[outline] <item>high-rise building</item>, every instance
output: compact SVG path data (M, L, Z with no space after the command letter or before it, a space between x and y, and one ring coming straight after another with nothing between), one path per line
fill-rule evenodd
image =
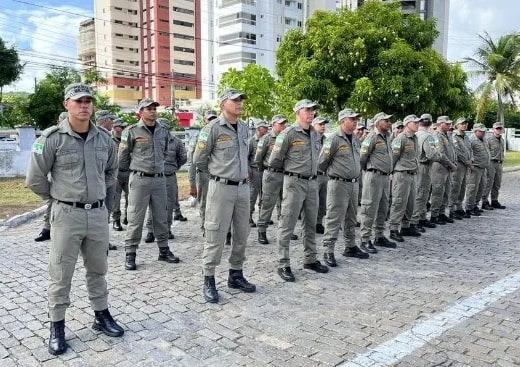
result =
M407 1L393 0L380 0L384 2L392 2L397 1L401 3L401 9L404 14L416 14L423 20L435 18L437 28L439 35L433 44L433 48L446 58L447 54L448 33L450 0L411 0ZM351 10L355 10L366 1L364 0L337 0L337 8L346 7Z

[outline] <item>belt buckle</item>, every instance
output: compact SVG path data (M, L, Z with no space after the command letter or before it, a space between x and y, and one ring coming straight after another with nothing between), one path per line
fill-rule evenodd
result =
M93 209L92 208L92 204L88 203L84 205L84 209L87 210Z

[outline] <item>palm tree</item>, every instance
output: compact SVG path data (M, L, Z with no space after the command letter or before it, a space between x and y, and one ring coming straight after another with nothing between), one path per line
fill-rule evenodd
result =
M497 121L504 121L504 100L509 99L515 106L515 93L520 91L520 34L516 33L504 35L495 42L486 31L485 36L479 35L482 41L482 45L477 49L474 58L463 58L475 69L468 72L469 75L487 78L476 88L475 92L478 96L478 104L476 121L482 121L487 104L491 97L496 97L498 106L497 113Z

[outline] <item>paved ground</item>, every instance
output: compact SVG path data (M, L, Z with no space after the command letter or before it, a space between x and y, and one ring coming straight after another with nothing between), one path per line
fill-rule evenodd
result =
M40 231L41 218L18 227L4 230L0 235L0 366L277 366L318 366L333 365L356 366L394 365L405 366L520 366L520 249L518 235L520 171L505 174L502 201L509 207L505 210L488 212L483 216L432 230L418 240L408 240L396 250L384 250L367 260L339 258L339 267L324 275L303 270L301 242L296 240L291 247L296 283L284 283L276 274L276 249L274 245L257 245L255 230L251 233L245 272L249 279L258 285L257 294L245 294L226 289L226 259L217 273L221 302L215 306L205 303L201 295L200 259L202 244L195 210L187 207L184 212L190 221L176 224L174 231L177 238L170 243L183 261L179 264L158 263L156 245L143 244L138 253L138 272L124 271L124 252L121 247L124 233L111 232L112 241L121 248L110 252L109 282L111 311L127 330L124 337L118 339L97 335L90 328L92 316L85 289L83 266L78 264L73 286L72 305L67 314L67 338L71 348L64 356L54 357L47 353L48 322L46 313L47 259L49 243L35 243L32 238ZM268 232L270 239L275 237L274 227Z

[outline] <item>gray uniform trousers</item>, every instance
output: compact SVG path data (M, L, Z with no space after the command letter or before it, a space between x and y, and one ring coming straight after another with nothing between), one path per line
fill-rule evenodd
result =
M431 199L431 216L436 217L441 214L445 214L446 208L447 206L451 188L451 175L447 168L435 161L432 166L431 175L432 186Z
M230 269L238 270L242 269L245 258L245 252L250 229L248 217L249 217L249 207L250 189L247 184L242 184L238 186L228 185L210 179L208 187L206 211L204 224L205 228L205 240L202 259L204 276L215 276L215 267L220 264L226 236L231 225L233 235L231 251L229 259Z
M467 210L471 210L478 205L486 184L486 169L478 167L474 167L469 170L466 188L466 201L465 205Z
M175 214L180 214L180 207L178 199L178 189L177 178L175 172L171 175L165 175L166 186L167 202L167 219L168 229L169 231L173 222L173 213L175 210ZM146 227L149 233L154 233L153 228L153 215L150 209L148 212L148 217L146 221ZM151 203L149 208L151 209Z
M199 214L201 218L201 229L204 230L205 217L206 209L206 205L208 188L210 177L210 173L205 173L197 169L196 177L197 193L197 201L199 204Z
M311 264L317 261L316 237L315 226L316 228L318 197L318 183L316 179L312 180L301 179L295 176L284 175L283 194L281 218L279 222L278 235L279 267L285 267L290 266L289 249L290 241L294 231L298 217L298 213L302 212L302 217L304 256L304 264Z
M419 163L418 168L417 182L416 186L417 188L415 200L414 211L412 217L411 224L416 225L421 220L426 220L427 208L427 204L429 197L431 185L431 180L430 171L431 165L427 164Z
M261 206L262 184L262 179L263 173L256 168L249 168L250 172L252 172L249 183L250 187L250 212L253 213L254 211L257 200L260 198L259 207Z
M107 284L105 278L108 266L107 259L108 254L109 230L107 225L108 213L105 206L98 208L87 210L80 208L74 208L66 204L54 202L52 206L51 221L51 235L52 241L50 249L48 269L49 273L48 301L50 321L55 322L65 319L66 308L70 305L70 292L72 279L79 253L81 252L84 262L87 288L92 308L96 311L108 309L108 297Z
M503 164L495 161L491 161L487 169L487 173L486 178L487 181L485 189L483 190L482 199L483 201L487 201L491 192L491 201L498 201L499 191L501 186L503 169Z
M361 226L360 230L362 243L371 240L372 230L373 226L375 238L379 238L384 236L385 225L385 221L388 211L389 195L390 187L388 175L382 175L377 172L365 171L363 179L363 184L361 206Z
M399 230L399 225L403 228L409 228L414 209L416 192L416 176L405 172L394 171L392 179L392 197L393 197L390 211L389 222L389 226L390 230Z
M275 172L266 170L263 175L262 190L262 205L259 210L259 218L257 224L259 232L266 232L267 224L271 219L273 211L278 201L283 189L284 175L282 172Z
M52 208L54 199L53 200L52 198L47 200L47 205L46 209L44 213L44 218L43 216L44 224L43 229L51 230L50 229L50 221Z
M329 180L327 184L327 208L325 218L325 231L323 237L324 252L333 253L341 226L343 229L343 236L346 248L351 248L356 246L355 239L355 230L357 222L357 212L359 192L359 182L347 182L336 180Z
M112 212L112 217L113 221L121 220L121 200L123 192L125 197L125 215L128 211L128 195L129 191L128 186L128 180L122 181L118 180L116 186L113 211Z
M463 210L462 203L464 199L466 188L466 181L468 169L465 165L459 162L457 169L452 175L452 183L450 196L449 201L449 211L452 212L459 210Z
M128 222L125 243L126 252L135 252L140 242L142 235L143 224L148 206L150 205L153 213L153 230L159 247L168 247L168 235L169 233L167 219L166 196L166 187L164 177L147 177L136 174L130 175L129 187L130 191L129 195Z
M324 218L326 213L327 207L327 186L328 178L326 175L318 174L318 201L317 224L322 224Z

